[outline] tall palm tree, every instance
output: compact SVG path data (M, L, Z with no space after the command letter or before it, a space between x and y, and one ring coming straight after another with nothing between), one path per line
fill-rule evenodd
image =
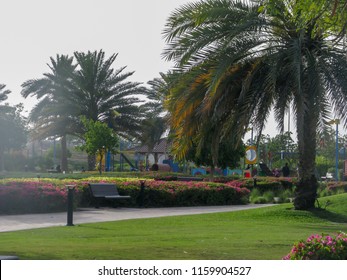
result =
M296 209L308 209L314 207L317 194L317 179L315 175L315 158L317 129L324 129L332 112L346 124L347 118L346 110L347 100L347 64L343 41L346 36L346 30L340 19L333 20L330 10L320 0L319 10L310 14L302 0L243 1L239 0L207 0L182 6L171 14L164 31L168 44L164 54L167 59L176 61L176 66L184 71L189 72L193 69L208 64L209 74L203 102L205 108L222 128L219 134L233 133L236 141L241 139L250 124L261 134L272 107L275 112L275 117L279 124L279 128L283 131L285 111L291 107L296 119L299 155L299 178L294 205ZM243 78L240 84L238 79L233 79L238 75ZM332 5L332 1L327 1L327 5Z
M135 96L145 92L145 88L140 86L141 83L126 81L135 72L124 72L126 67L122 67L116 70L111 67L117 57L117 53L112 55L106 59L104 51L100 50L101 51L87 52L88 53L78 52L73 53L78 64L78 68L74 76L74 81L76 89L74 93L74 98L79 104L80 110L80 114L94 121L98 120L110 123L121 136L129 137L138 127L139 105L142 101Z
M43 79L33 79L23 83L22 95L26 97L32 95L38 98L39 102L30 114L30 119L35 125L36 137L45 138L49 136L60 136L62 143L62 151L66 150L66 135L76 135L82 137L84 129L79 117L84 116L90 120L107 122L110 127L116 130L118 134L126 138L136 137L140 128L140 122L143 117L138 105L142 101L134 96L142 93L146 90L137 83L126 81L134 72L123 73L125 67L115 70L111 67L117 57L116 53L106 60L104 51L94 52L75 52L73 57L57 55L56 59L51 58L50 73L45 73ZM89 157L89 169L94 169L94 159ZM66 157L63 156L62 168L67 164Z
M50 57L51 64L49 66L51 72L42 74L45 76L40 79L32 79L27 81L22 84L22 91L21 93L23 97L36 96L39 101L29 114L29 119L34 125L31 133L32 139L44 139L49 137L60 138L62 150L61 171L68 171L67 150L66 135L73 134L76 129L76 116L73 115L76 110L76 104L69 101L73 89L72 82L72 77L76 67L73 62L73 58L66 55L57 55L55 59Z
M142 145L146 145L149 153L154 149L155 145L159 142L167 130L168 129L167 118L168 118L167 113L164 108L164 101L166 96L170 90L170 83L172 79L173 74L169 72L168 74L160 73L160 78L156 78L148 82L149 88L146 90L145 95L148 100L146 103L141 105L140 108L144 115L144 117L141 122L141 128L139 134L137 138L141 143ZM158 154L154 153L154 160L156 164L158 161ZM147 164L149 154L147 154L146 159Z
M78 104L78 114L94 121L104 121L122 137L127 139L136 137L140 129L140 123L143 116L139 106L142 101L136 96L144 93L146 89L136 82L132 82L127 80L134 72L124 72L126 67L122 67L116 70L111 68L118 55L113 53L109 58L105 58L105 52L101 50L92 52L75 52L74 56L78 64L76 71L73 78L75 90L72 96L71 102ZM89 156L89 168L92 168L93 163L93 159ZM80 133L83 134L83 126L81 126Z

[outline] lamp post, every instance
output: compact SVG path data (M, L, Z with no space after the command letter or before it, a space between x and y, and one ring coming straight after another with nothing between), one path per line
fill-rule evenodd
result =
M144 196L145 184L145 180L140 180L140 189L139 204L140 208L143 208L144 206Z
M73 206L74 192L75 186L73 185L67 185L68 195L67 213L67 222L66 226L74 226L73 221Z

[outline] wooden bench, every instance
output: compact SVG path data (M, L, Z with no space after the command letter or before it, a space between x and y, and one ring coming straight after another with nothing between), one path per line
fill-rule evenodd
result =
M108 199L116 199L114 200L121 199L127 199L131 198L130 196L126 195L120 195L117 188L114 184L99 183L97 184L89 184L89 188L92 196L95 200L96 205L94 206L99 209L99 200L103 198Z

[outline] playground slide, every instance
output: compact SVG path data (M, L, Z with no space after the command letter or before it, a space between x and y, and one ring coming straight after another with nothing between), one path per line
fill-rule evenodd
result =
M263 163L261 163L259 164L260 168L265 175L269 176L273 176L273 172L269 169L267 165Z
M121 155L126 162L132 167L130 168L136 169L136 168L128 158L122 153L121 154Z

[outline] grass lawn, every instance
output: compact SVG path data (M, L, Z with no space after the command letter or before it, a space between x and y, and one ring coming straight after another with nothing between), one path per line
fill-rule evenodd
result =
M86 224L70 227L56 227L5 233L0 233L0 255L17 255L21 259L48 259L55 260L62 259L66 260L81 259L91 260L120 259L191 259L195 260L204 259L218 259L275 260L280 259L289 252L293 243L305 238L314 233L333 233L341 231L347 232L347 194L343 194L320 199L320 204L325 206L325 201L329 199L330 203L326 210L319 209L312 211L294 211L291 204L285 204L272 207L235 212L146 219Z

